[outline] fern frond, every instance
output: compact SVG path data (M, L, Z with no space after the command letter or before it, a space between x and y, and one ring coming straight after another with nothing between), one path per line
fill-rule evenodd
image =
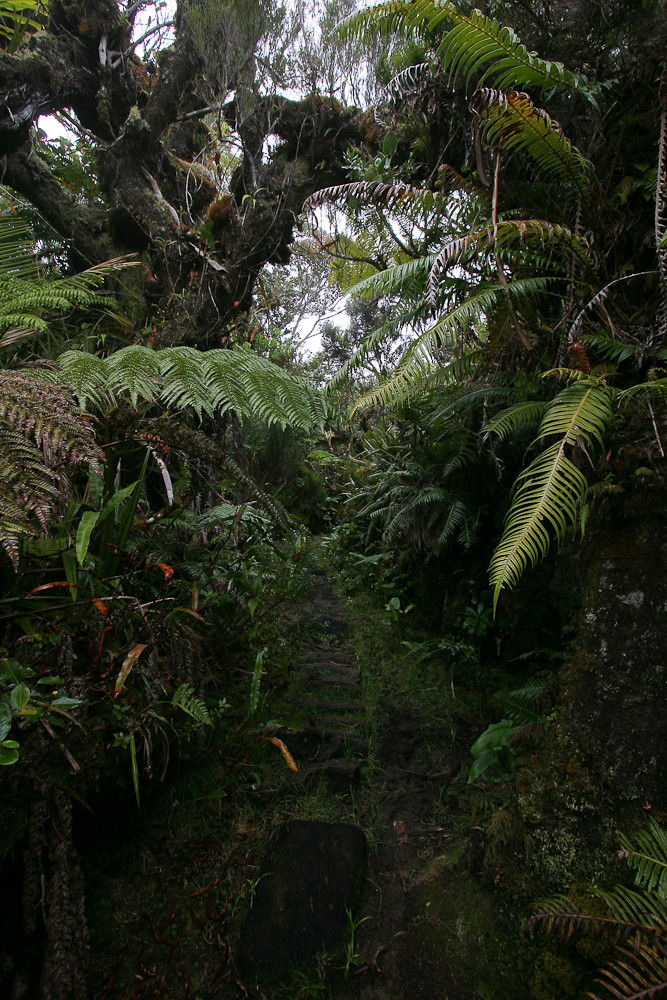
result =
M191 408L199 415L232 409L243 417L253 416L284 426L307 428L323 426L330 412L323 397L303 379L293 375L252 351L246 349L199 352L187 347L177 347L156 351L146 347L134 345L122 349L105 359L79 351L69 351L60 356L57 380L73 389L82 406L99 406L119 395L129 395L134 405L140 400L148 403L159 402L179 410Z
M98 469L102 460L102 455L95 443L92 419L77 407L70 393L66 390L49 385L37 375L19 371L0 371L0 421L11 430L19 432L27 439L32 439L37 447L41 449L47 464L52 465L61 461L68 461L75 465L88 464Z
M635 884L643 886L647 892L656 892L663 901L667 901L667 834L651 816L648 828L638 831L631 837L618 834L621 844L627 854L628 866L636 870Z
M467 332L482 320L485 311L491 307L502 290L501 286L490 286L479 291L456 306L420 335L410 344L391 376L358 400L355 409L366 409L377 404L384 405L400 403L415 396L423 387L425 380L436 372L440 384L449 380L456 380L455 363L450 357L457 346L457 337Z
M517 150L527 155L534 161L541 173L551 178L558 178L581 189L590 175L591 165L564 134L559 124L551 119L545 111L535 106L527 93L506 92L483 87L474 93L470 103L471 109L478 117L482 137L490 146L507 150Z
M643 940L618 949L617 956L607 969L602 969L596 982L605 992L589 991L587 995L593 1000L650 1000L667 992L667 949L664 942L658 941L652 943Z
M580 437L589 444L602 441L603 432L611 418L611 391L602 381L583 378L564 389L549 405L538 430L538 439L556 434L560 436L519 475L516 484L517 488L507 515L502 538L492 557L489 569L491 583L494 588L494 613L502 587L515 585L527 566L533 566L547 555L550 544L549 525L560 543L569 529L577 526L579 505L587 489L587 480L565 453L566 446L574 446Z
M401 71L392 78L385 88L380 98L380 103L387 102L398 102L406 97L421 91L433 80L433 73L430 63L424 62L409 66Z
M49 517L59 492L55 485L53 472L48 467L40 451L19 432L8 428L6 424L0 423L0 544L10 559L15 570L18 570L19 538L36 534L36 520L42 530L46 530Z
M545 410L549 404L545 401L532 401L528 400L513 404L489 420L482 429L482 433L486 436L492 433L502 439L506 438L509 434L514 434L518 428L527 424L537 422L544 414Z
M570 72L560 63L543 60L524 46L512 29L476 10L469 15L460 14L455 4L446 0L387 0L379 5L355 13L342 22L339 31L343 38L357 38L367 32L386 34L402 31L410 35L426 36L451 24L450 30L445 33L437 51L444 70L448 71L451 79L461 75L468 83L473 75L480 74L480 82L491 76L497 88L562 85L589 93L588 81L584 76Z
M372 206L391 211L405 207L416 208L423 212L429 211L436 205L444 205L444 200L441 194L422 188L402 183L389 184L378 181L356 181L349 183L323 188L315 192L307 198L302 207L302 212L311 212L325 205L350 205L355 203L359 206Z
M546 525L551 525L559 542L565 537L568 527L576 528L578 505L587 488L587 480L564 453L565 440L553 444L535 460L518 478L516 492L506 519L502 538L492 557L489 568L490 582L494 589L493 603L494 613L501 590L506 586L514 586L528 565L534 566L545 557L550 546L550 535Z
M110 295L95 291L109 275L123 268L135 266L139 263L126 257L120 257L96 266L71 277L55 279L40 279L26 271L23 261L23 254L19 247L18 259L18 270L12 266L11 255L5 261L5 270L0 269L0 332L14 326L41 331L46 330L46 317L55 312L66 313L76 308L107 307L110 302Z
M578 438L582 438L589 444L598 443L602 445L604 432L612 417L612 393L603 378L595 380L585 376L563 389L550 403L540 425L537 437L540 438L555 434L563 436L563 441L569 445L574 445Z
M510 248L530 246L551 247L564 253L571 252L584 257L588 249L587 241L564 226L542 220L533 219L529 220L504 220L480 230L468 233L448 242L435 258L429 278L428 289L429 302L435 302L438 283L442 276L453 264L466 262L480 256L487 256L492 252L496 253Z
M200 724L205 725L212 726L213 722L208 708L203 700L194 694L194 687L191 683L187 682L180 685L174 693L172 701L173 706L179 708Z
M23 219L12 216L0 215L0 289L2 279L9 277L28 279L37 279L39 275L37 259L35 252L34 239L27 224Z

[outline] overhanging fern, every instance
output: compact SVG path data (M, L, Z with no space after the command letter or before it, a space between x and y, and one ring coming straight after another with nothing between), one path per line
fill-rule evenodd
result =
M518 477L511 506L507 515L501 540L492 557L489 568L490 582L494 589L493 606L495 611L500 593L505 586L514 586L527 567L536 565L548 553L552 532L560 543L570 529L576 529L581 502L588 488L587 480L568 455L582 443L589 445L602 442L602 436L612 416L612 392L603 379L581 378L561 391L549 405L542 419L536 440L557 435L557 440L548 446ZM495 421L496 432L505 434L511 425L511 417L506 412L504 421Z
M443 68L451 78L461 75L468 83L474 75L479 75L478 85L491 78L497 88L562 85L590 94L589 83L584 76L570 72L560 63L541 59L523 45L513 30L476 10L468 15L460 13L455 4L446 0L388 0L381 4L355 13L342 23L340 30L343 38L355 38L367 32L390 34L400 30L410 35L418 34L423 37L436 32L444 34L436 52Z
M160 402L173 409L193 409L199 416L232 409L242 416L255 416L268 422L304 428L322 426L327 419L328 407L322 396L303 379L295 376L248 349L199 352L189 347L177 347L156 351L146 347L132 345L105 358L79 351L68 351L58 359L58 371L51 375L52 379L71 388L83 406L103 407L118 397L128 396L132 404Z
M469 105L478 118L481 136L488 145L509 151L514 150L522 152L534 161L541 174L553 178L557 178L580 189L590 176L591 165L564 134L558 123L552 120L546 111L536 107L527 94L514 91L507 93L495 89L481 88L473 96Z

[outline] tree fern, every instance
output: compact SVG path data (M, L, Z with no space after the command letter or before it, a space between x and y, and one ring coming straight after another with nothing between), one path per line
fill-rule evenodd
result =
M356 37L366 32L391 34L396 31L425 36L437 31L443 33L437 52L441 66L451 79L460 75L468 84L473 76L478 76L478 85L490 78L496 88L564 85L590 95L590 86L584 76L570 72L560 63L541 59L525 47L512 29L476 10L468 15L460 13L454 3L444 0L389 0L354 14L342 23L340 30L344 38Z
M489 569L491 585L494 589L493 605L495 610L501 589L514 586L528 565L533 566L545 556L550 546L551 530L559 541L563 540L568 530L576 528L580 504L587 489L587 480L567 454L567 450L575 448L580 440L589 445L602 442L602 435L612 416L611 391L604 381L582 378L559 393L546 409L536 439L558 435L558 439L536 458L518 477L511 506L506 519L501 540L492 557Z
M135 407L139 401L149 403L160 402L173 409L193 409L199 416L232 409L242 416L255 416L272 423L303 428L322 427L329 412L324 398L303 379L293 375L249 349L199 351L186 347L175 347L157 351L141 346L129 346L106 358L78 351L68 351L58 359L58 371L50 377L55 381L71 388L82 406L102 407L119 397L127 396Z

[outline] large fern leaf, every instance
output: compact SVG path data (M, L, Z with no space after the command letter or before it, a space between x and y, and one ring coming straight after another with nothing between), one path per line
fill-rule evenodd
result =
M375 405L385 405L403 402L419 393L425 379L429 377L437 365L439 377L445 380L450 366L462 342L462 336L480 323L486 310L491 308L502 291L501 286L490 286L480 290L455 306L415 339L408 347L399 363L389 378L365 394L358 400L355 409L366 409Z
M562 64L541 59L525 47L512 29L476 10L468 15L460 13L455 4L447 0L388 0L354 14L342 23L340 30L343 37L356 37L367 32L390 34L399 30L411 35L417 34L424 36L447 28L438 47L437 54L445 71L453 78L459 75L469 82L473 76L479 76L478 85L490 78L498 89L561 84L588 94L590 90L586 77L567 71Z
M581 379L563 390L550 404L539 428L537 439L558 434L558 439L536 458L518 477L511 506L506 519L502 538L492 557L489 568L490 582L494 589L493 604L495 610L501 590L506 586L514 586L527 567L532 566L545 557L550 546L552 531L559 542L563 540L568 530L576 528L580 503L587 489L587 480L565 452L581 438L585 443L601 442L603 433L612 416L610 388L602 381Z
M59 370L54 379L71 388L83 406L102 406L119 396L128 395L135 406L139 400L150 403L159 401L173 409L193 408L197 414L221 412L232 409L242 416L256 416L270 423L305 428L324 425L329 411L324 398L303 379L288 372L248 349L199 352L189 347L177 347L156 351L146 347L135 345L122 349L105 359L80 351L66 351L58 360Z

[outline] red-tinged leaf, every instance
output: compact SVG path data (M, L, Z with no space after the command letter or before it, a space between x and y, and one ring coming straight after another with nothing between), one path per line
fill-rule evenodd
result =
M165 584L171 579L174 574L174 569L172 566L158 562L152 564L161 569L164 576Z
M147 644L138 644L131 649L123 662L121 669L116 680L114 692L114 699L119 695L131 670L141 653L147 648Z
M93 598L92 602L99 612L104 616L108 616L111 612L111 606L103 601L99 599Z
M56 587L69 587L67 588L79 587L79 585L68 581L56 581L50 583L44 584L37 587L30 591L26 596L31 596L39 592Z
M298 768L292 756L283 741L275 737L269 737L267 740L279 749L283 756L287 765L292 772L298 773Z
M245 511L247 507L247 504L243 504L238 510L234 517L233 521L233 525L237 526L241 520Z
M100 663L102 651L105 638L108 632L113 631L113 627L109 625L102 630L99 642L97 653L93 659L93 661L96 665Z

